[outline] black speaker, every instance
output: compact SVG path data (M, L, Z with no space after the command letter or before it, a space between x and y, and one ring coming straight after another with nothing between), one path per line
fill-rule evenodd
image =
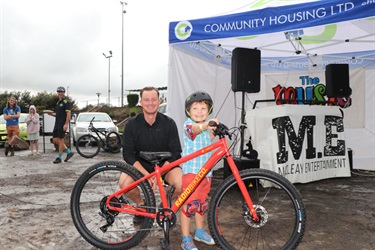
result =
M232 53L231 81L232 85L232 91L237 92L239 91L251 93L256 93L260 91L260 80L261 64L260 66L261 58L261 54L260 50L255 49L239 48L235 48Z
M347 97L351 95L352 91L349 84L349 68L348 64L328 64L326 67L325 75L326 79L326 93L328 97Z

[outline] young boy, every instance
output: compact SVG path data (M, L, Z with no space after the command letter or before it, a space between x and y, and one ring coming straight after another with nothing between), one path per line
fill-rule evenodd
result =
M215 128L208 125L211 120L218 123L218 119L211 119L206 121L207 117L212 113L213 107L213 102L209 94L203 91L199 91L193 93L188 96L185 102L185 113L188 118L183 127L183 138L184 142L183 155L185 156L211 144L211 141L214 137L213 133L208 130ZM182 249L189 250L195 250L199 249L195 246L190 233L190 220L192 216L195 216L196 231L194 238L196 241L200 241L213 246L215 243L211 236L206 231L204 223L204 213L207 207L207 200L211 185L212 173L209 173L185 203L182 208L180 216L180 220L182 233ZM182 167L183 170L182 185L183 192L195 177L199 170L204 164L210 156L210 152L183 164Z

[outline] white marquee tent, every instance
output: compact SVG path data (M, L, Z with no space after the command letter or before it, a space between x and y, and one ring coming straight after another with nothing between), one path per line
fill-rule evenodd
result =
M307 76L307 79L319 79L319 83L325 84L324 73L326 64L341 63L349 64L350 74L350 85L353 90L350 108L343 108L345 114L344 118L347 146L353 149L354 168L375 170L375 123L374 119L375 71L375 1L357 0L350 1L340 0L331 1L252 1L239 13L193 20L170 22L169 35L170 48L167 113L176 120L177 125L180 129L186 118L184 114L184 101L188 94L197 90L207 91L213 97L215 105L213 114L230 127L239 126L241 119L242 93L231 91L231 62L232 50L237 47L261 50L261 91L257 93L246 93L245 98L245 110L251 110L256 100L273 98L271 78L275 76L282 81L282 85L288 86L289 80L298 76Z

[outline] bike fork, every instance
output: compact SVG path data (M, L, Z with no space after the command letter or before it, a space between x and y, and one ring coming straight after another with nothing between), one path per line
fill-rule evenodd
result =
M260 220L257 213L256 214L256 209L255 209L252 201L244 183L236 166L232 157L227 157L227 160L230 167L232 171L234 177L239 187L245 201L252 215L252 219L254 222L258 222Z

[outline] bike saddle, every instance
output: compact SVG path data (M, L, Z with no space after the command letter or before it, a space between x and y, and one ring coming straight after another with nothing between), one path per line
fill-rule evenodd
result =
M140 153L140 157L141 157L147 161L153 164L157 164L158 163L166 160L172 157L172 153L170 152L149 152L141 151Z

